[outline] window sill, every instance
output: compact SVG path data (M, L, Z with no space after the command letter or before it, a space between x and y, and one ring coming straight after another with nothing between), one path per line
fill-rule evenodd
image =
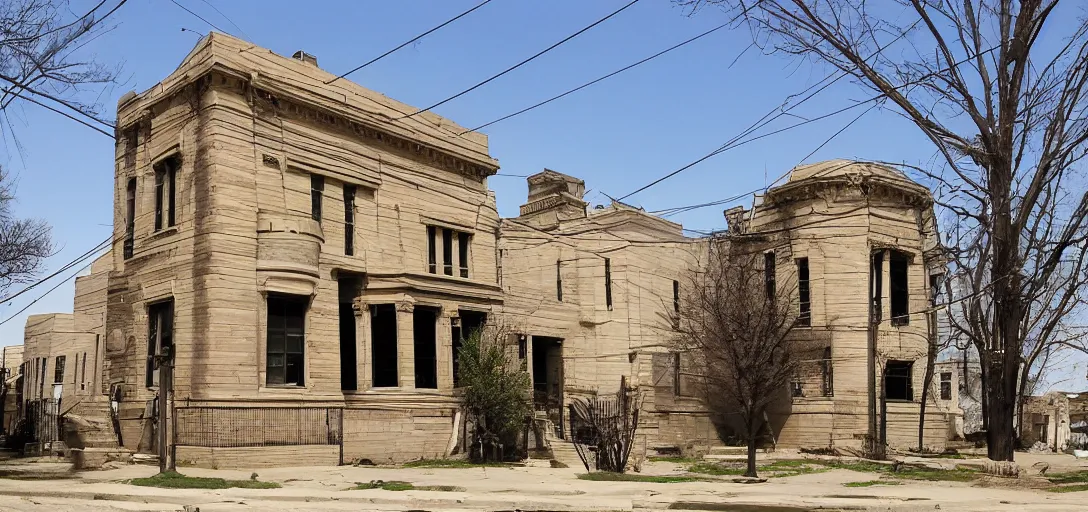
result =
M273 392L282 392L303 393L309 390L306 386L288 385L265 385L258 388L258 393Z
M149 241L157 240L170 237L178 233L178 228L176 225L170 227L164 228L157 231L153 231L151 235L148 236L146 240Z
M887 403L897 403L904 404L917 403L912 399L898 399L886 398L883 400Z

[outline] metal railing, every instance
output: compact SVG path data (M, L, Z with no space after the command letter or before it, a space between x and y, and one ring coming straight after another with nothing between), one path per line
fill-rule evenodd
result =
M341 445L343 429L343 408L314 407L177 406L173 416L175 444L181 446L216 447L243 447L321 445Z
M45 444L54 442L59 440L61 417L58 413L59 409L59 402L55 399L39 399L26 402L25 411L27 442Z

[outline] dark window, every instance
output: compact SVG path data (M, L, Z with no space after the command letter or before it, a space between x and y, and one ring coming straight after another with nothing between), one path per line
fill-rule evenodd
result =
M437 250L436 229L433 225L426 228L428 241L428 273L437 274Z
M466 233L458 233L459 270L460 277L465 278L469 278L469 247L470 235Z
M824 390L824 396L833 396L833 372L832 351L831 347L825 347L821 363L822 377Z
M938 304L941 292L942 278L941 274L934 274L929 276L930 292L930 303L931 307L935 306Z
M39 398L44 398L44 387L48 358L40 358L40 371L38 372L39 394Z
M884 255L883 251L873 251L872 256L870 279L871 293L871 307L870 311L871 321L878 324L882 319L883 276L882 273Z
M913 363L908 361L888 361L885 368L884 381L885 397L889 400L896 400L909 401L913 400L912 379L912 369Z
M437 310L417 306L413 311L415 388L437 389L437 364L436 360L437 348L436 330Z
M86 370L87 354L85 351L82 356L81 375L80 381L81 385L80 389L82 390L85 389L86 379Z
M673 368L673 386L674 396L681 396L681 354L678 352L673 353L672 364Z
M673 308L675 313L680 313L680 286L679 281L675 280L672 282L673 286Z
M952 373L948 372L942 372L940 375L940 394L941 400L952 400Z
M795 380L791 382L791 397L804 397L803 386L803 382Z
M324 176L313 174L311 176L311 215L314 220L320 223L322 218L322 203L324 187Z
M398 339L397 340L396 307L392 304L370 305L372 340L372 387L398 387L397 351Z
M611 270L610 258L605 258L604 261L605 296L607 309L611 311L613 308L612 287Z
M164 160L155 165L154 169L155 177L155 222L154 227L156 231L163 229L164 225L170 227L175 225L176 217L175 209L176 205L176 175L178 164L178 160L172 157Z
M459 320L452 328L452 356L453 382L455 387L459 386L459 367L460 351L463 341L477 335L483 329L487 318L485 313L471 311L459 310Z
M356 186L344 185L343 193L345 216L345 254L350 256L354 254L354 229L355 207L355 200Z
M891 321L893 325L907 325L909 321L909 314L908 270L908 255L893 250L891 254L889 271L890 285Z
M562 303L563 300L563 286L561 270L561 260L556 260L556 282L557 300Z
M63 378L65 370L66 356L61 355L55 358L55 362L54 383L59 384L63 383Z
M159 371L155 356L168 354L172 348L173 341L172 337L173 299L152 304L148 308L148 329L147 360L145 372L145 387L153 387L159 385Z
M518 359L522 360L526 359L527 355L527 337L524 335L518 335Z
M775 253L772 251L764 254L765 292L766 299L769 301L774 301L776 292L776 266Z
M136 192L137 183L136 178L130 178L127 183L126 190L126 229L125 238L123 244L123 258L128 259L133 256L134 242L134 235Z
M342 391L354 391L358 389L357 361L357 340L356 317L353 305L354 300L359 295L362 285L360 276L348 275L338 277L339 318L341 387Z
M798 325L803 326L811 326L811 305L810 286L809 263L808 258L798 258L797 262L798 276L799 308Z
M452 262L453 252L453 231L450 229L443 229L442 232L443 256L443 273L449 276L453 276L453 266Z
M266 383L271 386L287 385L304 386L304 362L305 320L308 297L291 295L269 294L267 301L267 324Z

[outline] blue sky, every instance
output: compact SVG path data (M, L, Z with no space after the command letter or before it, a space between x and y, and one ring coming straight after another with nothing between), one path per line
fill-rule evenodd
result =
M584 178L592 204L621 196L712 151L791 95L833 72L827 66L804 64L752 48L730 65L752 40L746 30L721 30L681 49L548 105L482 130L490 137L491 154L500 161L502 174L529 175L546 168ZM349 77L357 83L419 108L434 103L520 61L625 4L626 0L554 0L546 2L495 0L471 14ZM342 73L471 7L481 0L314 0L304 3L276 0L176 0L222 29L286 56L301 49L317 56L322 69ZM62 250L47 264L51 271L109 236L112 221L113 145L109 138L35 106L25 104L12 115L18 148L9 135L0 151L0 164L18 175L18 214L47 219ZM726 21L726 13L710 8L691 16L667 0L643 0L622 13L517 70L434 111L462 125L473 127L534 103L650 55ZM708 160L626 201L652 211L725 198L766 185L795 165L860 112L856 110L752 143ZM122 65L123 83L102 97L106 112L112 113L117 98L129 90L145 91L172 71L200 37L211 27L168 0L131 0L111 18L117 27L86 47L102 63ZM917 129L892 112L876 108L808 159L855 158L921 163L929 160L934 150ZM72 311L71 281L0 327L0 345L21 343L25 314ZM872 94L843 80L794 112L805 117L822 116ZM527 193L524 178L497 176L490 179L502 216L514 216ZM674 218L690 228L704 230L725 227L721 211L729 204L688 212ZM21 298L0 306L0 321L28 304ZM72 0L72 11L82 12L98 1ZM244 35L208 4L213 5L243 30ZM768 130L798 121L784 118Z

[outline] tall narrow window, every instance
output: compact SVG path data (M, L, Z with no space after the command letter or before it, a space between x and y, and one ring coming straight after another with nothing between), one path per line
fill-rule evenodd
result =
M428 272L432 274L437 274L437 251L436 228L433 226L427 226L426 228L428 243Z
M475 336L482 330L486 323L487 317L485 313L463 310L459 310L458 314L459 316L458 322L453 325L452 330L452 357L453 377L454 387L460 386L460 350L464 340Z
M673 386L674 396L681 396L681 354L677 352L672 353Z
M833 373L832 348L829 346L824 349L821 365L823 385L823 392L824 396L833 396Z
M799 308L798 325L807 327L811 325L811 304L810 291L809 268L809 261L807 257L797 259L799 303Z
M134 244L134 230L136 207L135 209L136 197L136 189L137 183L135 177L128 179L126 190L126 230L123 245L123 258L128 259L133 256Z
M39 394L39 398L44 398L44 386L46 374L46 370L48 362L48 357L44 358L40 358L40 370L38 374Z
M891 321L893 325L907 325L909 321L908 261L908 255L894 250L891 254L889 271L890 285Z
M885 397L889 400L894 400L909 401L913 400L912 381L912 369L913 363L909 361L888 361L885 368L884 381L884 385Z
M147 359L145 371L145 387L159 386L159 370L156 357L170 352L173 343L172 332L173 308L173 299L148 305L148 328Z
M776 288L776 263L774 250L764 254L765 291L766 299L773 302L775 300Z
M324 187L324 177L320 175L311 174L311 213L312 219L320 223L322 219L322 203Z
M939 274L933 274L929 276L930 294L930 306L932 307L936 306L939 300L941 291L940 289L942 284L942 276Z
M443 259L443 273L449 276L453 276L453 231L450 229L442 229Z
M66 356L60 355L55 358L54 384L62 384L65 371Z
M413 313L415 388L437 389L437 338L436 334L437 322L437 310L416 306Z
M360 293L362 286L361 276L349 274L338 275L339 320L340 370L342 391L356 391L358 387L358 378L357 337L356 318L353 303Z
M343 194L345 217L345 254L350 256L354 254L354 228L355 206L355 199L356 187L345 184L343 188Z
M155 222L154 227L156 231L175 225L176 219L175 209L176 205L175 193L176 183L176 176L178 161L174 156L161 161L154 166L155 182Z
M952 372L942 372L940 375L940 394L941 400L947 401L952 400Z
M461 232L463 233L458 233L459 274L461 278L469 278L469 250L470 234Z
M680 313L680 284L678 280L672 280L673 290L673 305L674 313Z
M604 273L606 306L609 311L613 310L612 284L611 273L611 266L609 258L604 258Z
M83 390L86 388L86 371L87 353L83 351L81 365L80 389Z
M267 301L267 339L266 362L266 384L272 386L304 386L304 360L305 320L308 297L295 295L269 294Z
M563 286L561 270L561 260L556 260L556 282L557 300L562 303L563 300Z
M871 321L878 324L882 319L883 289L883 268L884 252L880 250L872 252L872 257L870 279L871 307L870 311Z
M396 307L392 304L370 305L372 340L372 387L398 387L397 350L397 340Z

